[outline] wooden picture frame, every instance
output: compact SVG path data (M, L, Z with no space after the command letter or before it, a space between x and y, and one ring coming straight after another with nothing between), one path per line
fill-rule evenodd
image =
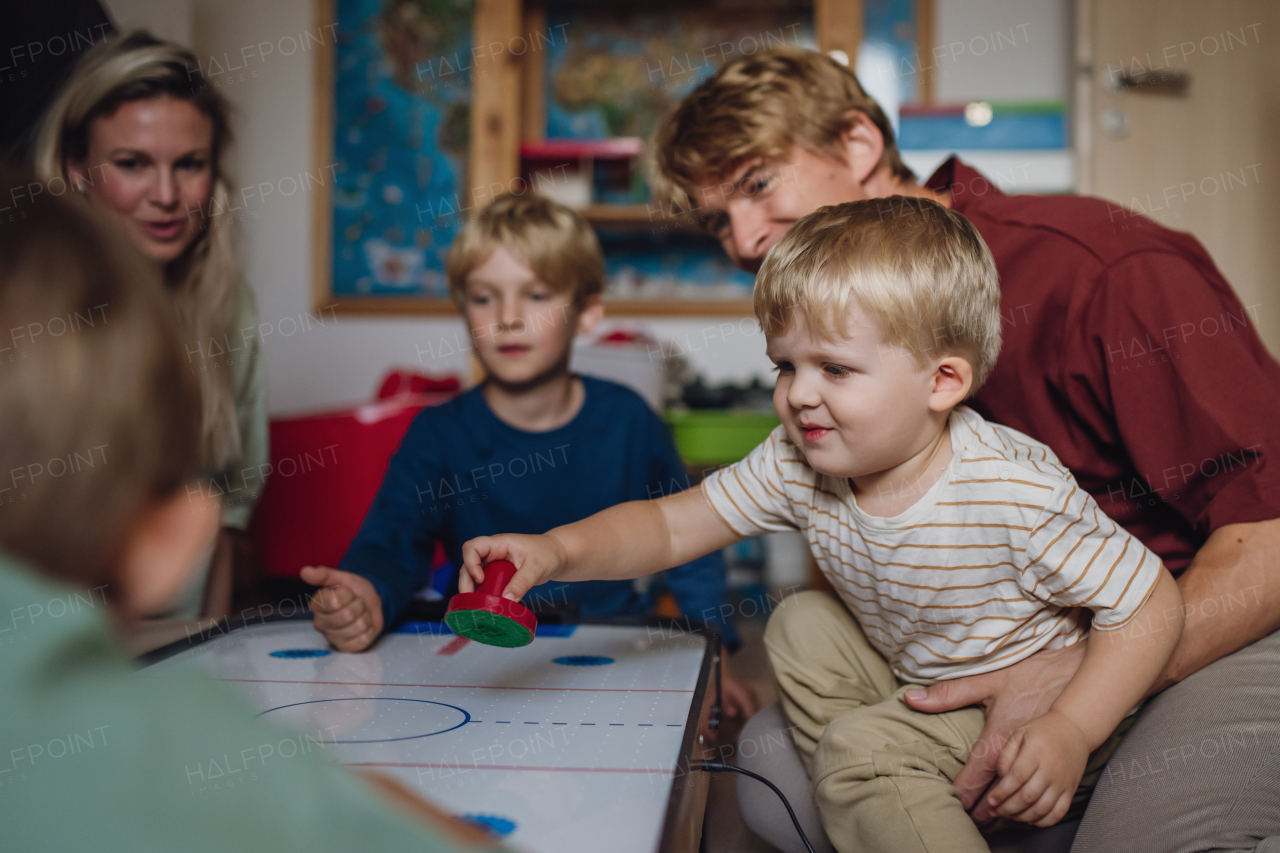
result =
M521 140L541 141L545 126L544 104L541 96L544 78L544 55L532 50L522 56L479 57L472 75L469 152L470 186L506 185L519 176ZM334 196L330 181L312 193L312 304L349 315L395 316L399 315L456 316L457 308L449 299L423 296L358 296L334 294ZM527 32L539 32L547 25L543 0L475 0L472 34L473 43L507 43ZM316 164L334 163L335 72L336 48L331 38L314 50L314 94L313 157ZM605 298L609 316L752 316L750 299L719 299L621 300ZM862 37L862 0L814 0L814 16L820 50L843 50L853 63ZM593 225L643 227L649 226L645 206L592 205L581 212ZM337 0L314 0L318 26L337 23Z

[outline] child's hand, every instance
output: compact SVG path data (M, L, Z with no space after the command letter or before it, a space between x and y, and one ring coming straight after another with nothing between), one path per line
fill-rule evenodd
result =
M459 574L459 592L472 592L484 578L483 564L504 558L517 566L517 572L504 590L503 597L518 602L531 588L554 578L565 566L567 560L563 546L555 536L546 535L500 534L496 536L478 537L465 543L463 547L463 570Z
M381 600L370 581L358 575L325 567L308 566L302 569L301 576L305 582L322 587L312 599L313 627L322 633L331 644L341 652L359 652L367 649L382 632L383 620Z
M1000 753L998 769L1001 778L987 796L988 803L998 815L1040 827L1053 826L1066 814L1084 771L1090 753L1084 733L1066 714L1051 710L1016 731Z

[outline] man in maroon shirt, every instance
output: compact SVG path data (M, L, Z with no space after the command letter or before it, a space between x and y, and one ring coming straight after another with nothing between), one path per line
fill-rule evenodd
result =
M921 186L899 158L887 119L848 70L817 52L776 51L736 60L688 96L658 131L659 198L665 214L694 210L736 264L751 272L792 223L822 205L895 194L931 197L969 217L991 248L1002 280L1003 345L998 365L973 402L982 415L1049 444L1106 512L1158 554L1176 577L1186 604L1186 625L1177 651L1151 692L1156 693L1106 768L1074 841L1074 850L1280 850L1280 763L1274 762L1280 715L1280 584L1270 580L1280 556L1280 468L1269 459L1280 445L1280 368L1257 336L1252 318L1196 239L1101 200L1075 196L1009 196L954 157ZM1004 670L934 685L909 702L920 710L936 712L981 703L988 714L982 741L955 783L959 795L980 825L992 820L982 795L994 777L999 748L1016 728L1047 710L1084 657L1081 645L1042 653ZM786 850L794 845L789 831L760 816L776 805L760 799L760 807L743 810L748 824ZM763 775L793 776L800 765L792 757L750 749ZM1060 827L1037 848L1067 849L1075 826ZM743 737L760 736L767 723L749 725Z

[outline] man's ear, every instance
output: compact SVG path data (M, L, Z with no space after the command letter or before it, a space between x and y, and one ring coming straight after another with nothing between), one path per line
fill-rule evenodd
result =
M929 409L936 412L946 412L963 402L968 396L973 384L973 369L968 360L958 356L948 356L936 364L932 378L932 387L929 397Z
M854 110L847 115L850 123L841 133L837 145L840 149L841 159L847 162L859 183L866 183L873 177L880 164L884 152L885 144L882 133L865 113Z
M119 574L121 606L129 617L138 618L159 614L169 607L190 581L194 570L210 551L220 523L221 507L218 499L199 490L194 496L185 488L179 488L174 493L151 504L131 528L126 543Z
M597 294L584 297L579 313L576 331L577 336L589 335L603 319L605 312L602 296Z

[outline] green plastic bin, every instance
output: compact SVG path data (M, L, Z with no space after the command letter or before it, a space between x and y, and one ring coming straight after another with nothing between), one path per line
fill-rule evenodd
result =
M690 410L667 412L664 417L672 433L678 451L685 463L712 464L725 464L739 461L764 440L780 422L775 414L746 411L724 410Z

